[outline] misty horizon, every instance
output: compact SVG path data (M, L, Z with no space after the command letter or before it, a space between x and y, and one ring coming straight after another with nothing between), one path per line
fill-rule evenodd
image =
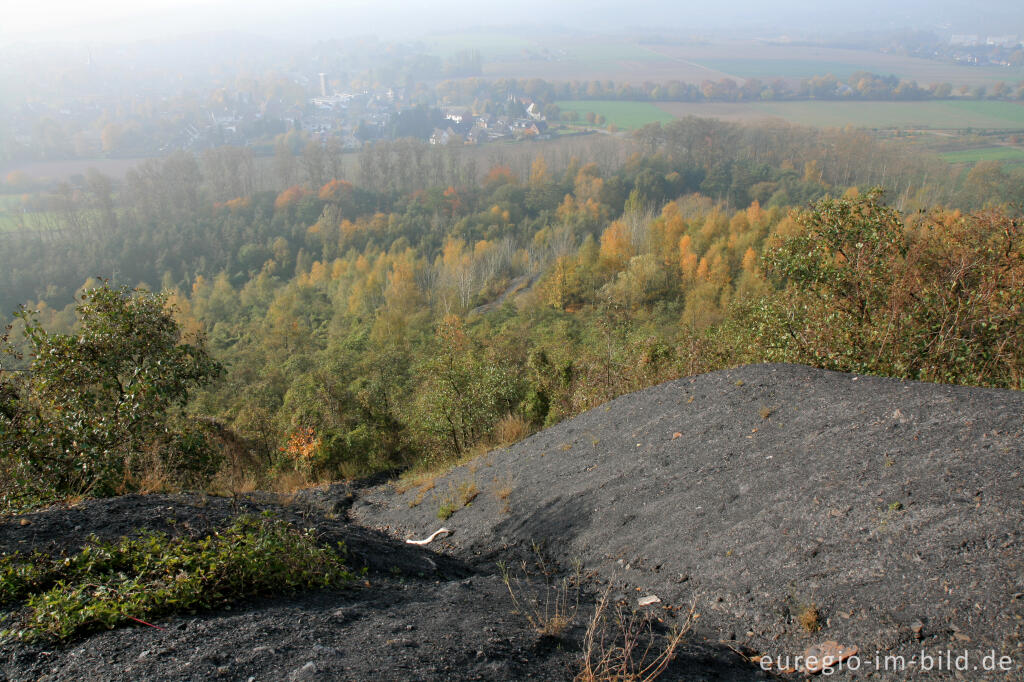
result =
M1015 34L1024 32L1024 14L1017 3L999 0L983 3L983 8L946 1L936 3L916 0L888 3L875 0L858 4L855 11L848 5L790 0L766 6L758 3L736 2L712 7L649 0L631 3L627 10L619 3L561 3L556 6L534 0L485 10L465 1L451 1L424 7L394 0L384 3L347 2L341 5L310 1L292 3L286 8L270 2L201 4L190 1L149 3L146 9L117 0L107 0L87 6L60 1L49 2L8 10L0 34L0 45L37 44L129 44L141 41L179 40L225 33L295 43L373 35L385 40L427 38L430 34L493 30L512 27L520 31L641 33L690 38L707 33L717 38L788 37L795 39L839 40L856 34L922 30L938 34Z

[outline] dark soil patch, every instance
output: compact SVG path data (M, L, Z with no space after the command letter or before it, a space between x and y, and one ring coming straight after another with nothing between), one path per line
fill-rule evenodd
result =
M9 642L0 645L0 679L271 679L556 679L571 668L571 654L562 649L535 656L536 636L513 615L504 584L494 574L483 574L461 561L400 542L375 531L355 526L327 512L313 510L315 490L280 507L265 496L262 502L194 496L134 496L87 502L71 509L52 509L10 519L0 526L0 551L75 552L92 532L106 540L146 529L198 536L225 524L237 514L269 510L302 528L314 527L326 545L344 541L352 568L367 567L366 579L348 589L310 593L291 598L253 600L226 610L164 618L155 623L166 630L141 627L120 628L68 644L26 645Z

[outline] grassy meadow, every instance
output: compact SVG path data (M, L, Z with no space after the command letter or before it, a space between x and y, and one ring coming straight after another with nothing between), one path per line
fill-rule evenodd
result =
M589 111L604 116L607 120L605 125L614 125L619 128L633 130L654 122L668 122L676 118L670 113L652 102L596 100L574 100L570 101L557 101L557 106L564 112L575 112L579 114L579 124L587 125L586 116Z

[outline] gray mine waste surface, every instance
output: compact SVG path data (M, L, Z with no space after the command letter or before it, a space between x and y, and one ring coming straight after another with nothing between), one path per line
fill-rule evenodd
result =
M354 566L367 566L367 581L349 589L245 602L230 610L163 618L162 629L125 627L61 645L0 643L0 679L430 679L572 679L581 666L587 626L599 598L649 616L655 644L693 608L692 627L662 680L802 678L803 673L779 672L796 656L826 641L858 654L861 670L837 672L843 679L1024 679L1024 394L849 375L789 365L756 365L691 377L630 394L415 486L341 484L303 492L287 503L257 493L242 501L196 496L133 496L38 512L0 522L0 551L74 549L90 531L115 537L142 528L164 528L172 516L198 532L218 526L237 511L271 509L302 527L316 527L327 541L345 540ZM561 592L569 592L571 622L558 637L538 634L526 617ZM966 656L975 669L958 673L921 669L921 656ZM1014 666L997 674L980 670L991 651ZM443 526L452 532L421 548L404 542L426 537ZM900 671L875 668L886 656L903 658ZM516 598L506 588L498 562L510 568ZM771 656L773 672L760 671L761 656ZM442 505L454 512L439 520Z

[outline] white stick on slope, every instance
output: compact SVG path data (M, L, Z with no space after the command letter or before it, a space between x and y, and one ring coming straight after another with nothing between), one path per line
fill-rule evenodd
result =
M430 543L442 534L450 534L453 532L446 528L442 527L425 539L419 540L407 539L405 543L417 545L426 545Z

